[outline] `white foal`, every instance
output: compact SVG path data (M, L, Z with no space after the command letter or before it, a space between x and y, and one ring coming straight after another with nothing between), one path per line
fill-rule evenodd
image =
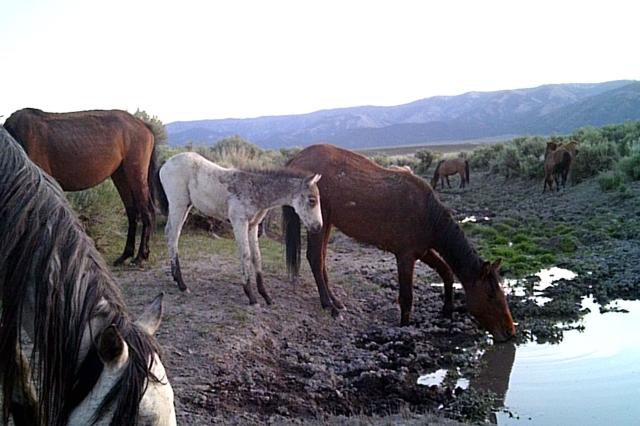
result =
M260 251L258 241L258 226L269 209L285 205L292 206L310 232L316 232L323 228L319 192L316 184L321 176L287 169L263 170L243 170L222 167L195 153L189 152L174 155L161 168L159 174L166 201L163 209L169 211L165 232L168 244L172 274L180 289L184 291L188 289L181 275L178 251L178 240L189 210L194 206L204 215L231 222L239 253L244 290L251 304L256 304L257 300L251 287L251 276L254 271L258 291L269 305L273 302L263 283Z

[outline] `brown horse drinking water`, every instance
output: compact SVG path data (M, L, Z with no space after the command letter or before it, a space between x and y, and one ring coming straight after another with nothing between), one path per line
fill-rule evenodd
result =
M456 174L460 175L460 188L464 188L465 184L469 184L469 164L467 159L457 157L459 158L454 158L442 160L438 163L434 172L434 175L431 181L431 186L435 189L439 178L441 183L441 188L444 189L445 178L449 188L451 188L449 181L448 176Z
M34 109L28 108L14 112L3 125L23 147L32 161L57 180L64 191L78 191L90 188L111 177L124 203L129 224L124 253L113 263L120 264L134 255L137 220L142 219L142 234L136 263L148 259L149 251L148 243L155 217L150 187L155 177L155 146L154 135L148 126L141 120L124 111L88 111L64 113L49 113Z
M452 285L455 274L460 280L465 290L469 312L501 342L514 336L515 329L505 297L499 283L499 260L491 264L482 260L466 238L462 230L425 181L408 172L384 168L357 154L331 145L314 145L303 150L289 162L287 166L323 175L317 185L320 191L323 226L319 233L308 233L307 256L317 284L322 306L333 310L334 314L344 307L329 288L326 264L326 256L331 227L335 226L348 236L395 254L398 268L401 317L401 325L409 324L413 301L413 279L415 262L420 259L434 269L443 279L445 286L444 313L450 315L453 308L453 296ZM288 267L293 274L298 274L300 259L300 222L292 209L284 207L283 212Z

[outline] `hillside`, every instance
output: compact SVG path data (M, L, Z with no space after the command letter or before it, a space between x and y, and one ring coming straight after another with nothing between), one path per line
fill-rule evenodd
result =
M640 118L640 82L623 80L591 84L568 84L546 85L534 88L485 92L471 92L456 96L437 96L402 105L389 107L364 106L319 111L307 114L263 117L247 119L227 119L174 122L167 125L170 144L181 145L191 142L195 144L210 144L225 136L238 135L265 148L305 146L321 140L354 149L371 147L434 143L527 134L563 134L587 125L601 126Z

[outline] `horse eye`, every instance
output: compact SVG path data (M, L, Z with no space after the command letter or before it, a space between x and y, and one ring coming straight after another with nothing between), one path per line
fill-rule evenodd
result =
M311 207L315 207L315 206L317 203L317 201L315 197L309 197L308 202Z

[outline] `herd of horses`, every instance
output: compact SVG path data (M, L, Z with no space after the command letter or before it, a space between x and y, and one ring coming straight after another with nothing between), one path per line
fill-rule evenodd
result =
M409 325L413 303L414 262L421 259L439 274L445 285L443 314L450 316L453 310L453 281L456 276L463 285L470 314L500 342L514 337L515 328L499 278L500 259L492 263L481 258L429 184L406 169L381 167L363 156L331 145L314 145L300 151L284 167L265 170L241 170L221 167L193 153L178 154L157 168L153 132L145 123L124 111L91 111L55 114L27 108L11 115L0 130L0 376L2 387L2 419L6 424L11 416L16 425L108 424L113 425L141 424L172 425L176 423L172 389L162 365L159 347L153 336L161 321L162 295L158 296L138 319L131 319L117 283L66 201L62 191L84 190L111 177L124 203L129 223L124 253L114 262L118 265L134 255L137 220L142 221L142 235L135 263L149 258L149 236L155 224L155 200L168 216L166 232L173 277L181 290L188 290L180 270L177 242L191 206L206 214L231 222L239 250L244 291L251 304L258 303L251 286L253 280L268 305L272 300L263 283L257 228L269 208L282 206L287 268L291 274L298 274L301 257L301 223L308 229L306 255L317 285L321 305L336 314L346 306L331 290L326 265L328 240L333 226L357 240L394 253L398 266L400 324ZM468 162L463 173L468 184Z

